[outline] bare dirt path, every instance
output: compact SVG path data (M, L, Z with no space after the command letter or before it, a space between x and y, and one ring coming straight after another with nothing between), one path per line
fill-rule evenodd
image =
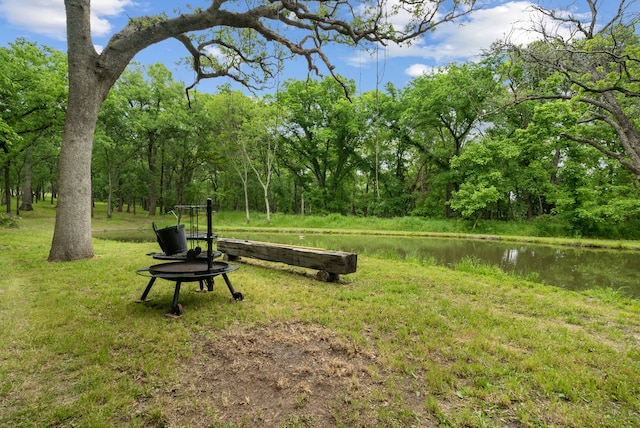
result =
M374 353L366 353L339 339L329 330L322 327L298 322L288 322L248 329L241 326L217 336L212 340L199 335L193 338L194 357L180 369L182 374L178 383L160 397L167 426L329 427L338 425L336 420L354 427L379 426L378 409L389 405L388 393L384 383L388 380ZM403 400L407 400L411 394L403 394ZM420 408L419 399L412 408Z

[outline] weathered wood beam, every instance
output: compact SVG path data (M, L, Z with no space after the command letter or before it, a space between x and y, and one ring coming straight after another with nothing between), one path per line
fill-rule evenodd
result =
M357 254L353 253L294 246L236 239L218 238L217 243L217 249L223 253L230 259L241 257L248 257L267 261L278 262L301 267L319 270L318 278L327 281L335 281L339 279L339 274L355 273L357 265Z

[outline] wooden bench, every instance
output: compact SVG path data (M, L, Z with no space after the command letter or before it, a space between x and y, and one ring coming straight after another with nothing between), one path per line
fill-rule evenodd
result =
M357 265L357 254L353 253L295 246L244 240L220 238L217 241L217 250L225 254L226 259L233 261L241 257L246 257L269 261L318 270L316 278L326 282L335 282L339 280L339 274L355 273Z

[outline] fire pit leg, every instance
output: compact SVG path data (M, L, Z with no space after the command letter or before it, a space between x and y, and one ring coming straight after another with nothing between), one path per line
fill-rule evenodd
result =
M180 293L181 281L176 281L172 306L173 313L176 315L181 315L182 313L182 306L178 303L179 293Z
M233 287L226 273L223 273L222 276L231 293L234 300L238 301L242 301L244 298L243 294L240 292L236 292Z
M156 279L156 277L151 277L151 278L140 299L141 302L144 302L154 283Z
M213 278L209 277L205 278L207 279L203 279L199 280L199 291L202 292L204 291L204 285L206 281L207 287L207 291L211 293L214 289L214 282Z

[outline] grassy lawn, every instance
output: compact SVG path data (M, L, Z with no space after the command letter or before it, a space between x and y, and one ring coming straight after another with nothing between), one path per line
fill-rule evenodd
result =
M195 293L195 287L184 287L180 297L186 313L180 318L167 317L174 288L167 283L154 285L149 304L136 303L147 281L134 270L151 263L146 253L158 250L155 243L128 243L94 240L95 259L66 263L47 263L53 228L53 207L36 205L36 211L22 215L17 228L0 228L0 320L4 337L0 344L0 426L140 426L199 426L222 427L249 426L477 426L640 427L640 303L606 291L577 293L521 280L485 266L462 266L453 270L406 261L359 257L357 272L343 277L342 283L320 283L304 270L263 263L246 263L229 275L235 287L243 292L246 300L235 303L222 283L213 293ZM119 214L108 220L97 211L94 229L150 228L150 217ZM235 227L221 218L219 227Z

